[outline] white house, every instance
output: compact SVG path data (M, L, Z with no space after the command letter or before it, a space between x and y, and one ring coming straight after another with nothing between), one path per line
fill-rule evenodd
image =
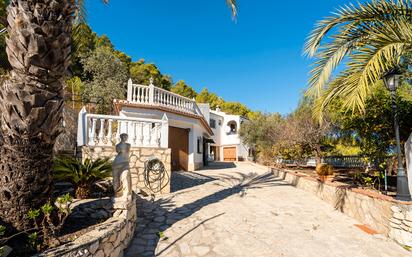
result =
M242 141L239 135L239 130L242 124L245 120L245 118L238 115L233 115L227 114L221 111L219 107L215 110L211 110L208 112L209 118L209 124L214 134L212 137L214 142L208 145L209 159L217 161L241 161L246 160L249 155L249 149Z
M248 148L242 144L238 131L244 119L237 115L229 115L219 110L210 110L209 104L198 104L193 100L154 86L152 82L147 86L134 84L129 80L126 100L114 100L117 116L109 116L83 113L79 115L78 145L108 145L113 144L117 141L121 133L129 133L129 143L136 147L155 147L171 149L171 162L172 170L178 170L193 171L207 165L209 161L236 161L245 160L248 155Z

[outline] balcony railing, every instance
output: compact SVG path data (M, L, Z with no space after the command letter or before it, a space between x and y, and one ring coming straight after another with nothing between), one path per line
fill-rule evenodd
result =
M155 119L151 119L133 118L108 115L88 114L84 108L79 112L78 125L78 136L77 140L79 146L113 146L120 141L120 135L124 133L128 134L128 143L130 143L132 147L145 147L168 148L168 120L165 114L161 120Z
M202 114L194 99L190 99L171 92L158 87L154 87L152 79L149 86L133 84L131 79L128 80L127 102L148 105L161 106L174 110L184 112L197 115L202 115Z

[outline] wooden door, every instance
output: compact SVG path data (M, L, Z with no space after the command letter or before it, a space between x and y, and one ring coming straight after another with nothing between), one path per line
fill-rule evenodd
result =
M224 147L223 149L224 161L236 161L236 147Z
M172 170L175 171L183 170L186 171L188 170L188 152L189 134L189 130L175 127L169 127L169 148L171 148L171 162Z

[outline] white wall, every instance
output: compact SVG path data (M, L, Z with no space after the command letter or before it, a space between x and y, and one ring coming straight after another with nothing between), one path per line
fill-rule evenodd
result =
M220 146L220 159L223 160L223 147L236 146L237 152L237 156L247 159L249 150L249 148L243 144L241 139L239 135L239 131L241 126L242 117L238 115L230 115L220 111L213 111L213 109L210 113L210 117L217 120L220 118L222 121L222 125L215 128L217 129L212 129L215 135L214 137L217 146ZM235 134L227 133L227 127L229 122L232 121L236 122L237 130Z
M176 114L153 109L139 108L127 107L123 107L119 115L122 116L132 117L153 118L162 118L165 112L168 118L169 125L174 127L190 129L189 135L188 156L188 165L189 171L193 171L201 165L203 161L203 157L202 153L197 153L197 138L209 134L204 127L198 119Z

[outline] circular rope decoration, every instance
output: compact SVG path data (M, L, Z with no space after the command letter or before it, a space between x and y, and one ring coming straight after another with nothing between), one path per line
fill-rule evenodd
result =
M165 188L169 181L169 176L162 161L159 159L154 157L150 157L145 163L144 174L144 181L146 188L147 188L153 193L157 193L161 192L162 189Z

